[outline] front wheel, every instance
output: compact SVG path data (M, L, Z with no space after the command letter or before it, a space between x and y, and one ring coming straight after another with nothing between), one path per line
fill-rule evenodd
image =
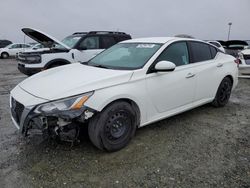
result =
M120 101L112 104L107 107L100 113L93 117L89 122L88 131L90 139L95 146L100 149L110 151L116 151L125 147L129 142L134 135L136 130L136 115L130 104L126 102Z
M228 102L231 94L232 86L232 82L230 78L229 77L225 77L220 84L220 85L217 91L216 96L212 103L213 106L217 107L221 107L225 106Z

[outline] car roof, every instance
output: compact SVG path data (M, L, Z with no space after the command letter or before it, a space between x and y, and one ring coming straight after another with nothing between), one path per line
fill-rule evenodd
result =
M189 41L196 41L206 43L205 41L194 39L188 38L172 37L151 37L149 38L140 38L132 39L121 42L122 43L155 43L164 44L170 41L184 41L182 40Z

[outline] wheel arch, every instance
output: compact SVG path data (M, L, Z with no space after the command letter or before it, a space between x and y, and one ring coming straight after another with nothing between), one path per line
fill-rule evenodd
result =
M50 61L46 64L45 69L50 68L51 65L55 64L62 65L70 64L72 63L65 59L54 59Z
M133 109L135 113L136 117L136 123L137 127L139 127L141 120L141 112L139 106L133 99L126 97L121 97L123 98L118 98L111 101L110 101L102 107L101 111L102 111L109 106L116 102L123 101L129 103Z
M227 77L231 80L232 84L234 84L234 79L232 75L228 74L229 75L226 75L223 79Z
M0 55L2 56L2 54L4 54L4 53L8 55L9 57L10 55L7 51L3 51L3 52L2 51Z

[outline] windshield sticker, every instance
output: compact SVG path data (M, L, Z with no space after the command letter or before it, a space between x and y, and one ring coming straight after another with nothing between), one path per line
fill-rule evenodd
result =
M155 46L155 44L138 44L136 48L154 48Z

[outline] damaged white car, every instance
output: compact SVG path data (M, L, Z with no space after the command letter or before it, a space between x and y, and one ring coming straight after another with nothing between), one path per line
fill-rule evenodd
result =
M250 75L250 49L244 49L246 50L242 50L239 54L239 60L240 58L239 65L239 69L241 74L246 75Z
M10 104L12 119L17 128L26 136L34 130L38 130L44 134L54 137L62 138L64 134L73 133L72 141L77 139L81 126L88 126L88 133L91 141L98 148L109 151L116 151L126 146L134 135L137 128L144 126L207 103L211 103L215 106L220 107L226 105L230 97L231 91L237 84L238 69L234 57L221 52L214 46L199 40L178 38L145 38L125 41L115 45L85 63L68 65L44 71L26 79L11 91Z

